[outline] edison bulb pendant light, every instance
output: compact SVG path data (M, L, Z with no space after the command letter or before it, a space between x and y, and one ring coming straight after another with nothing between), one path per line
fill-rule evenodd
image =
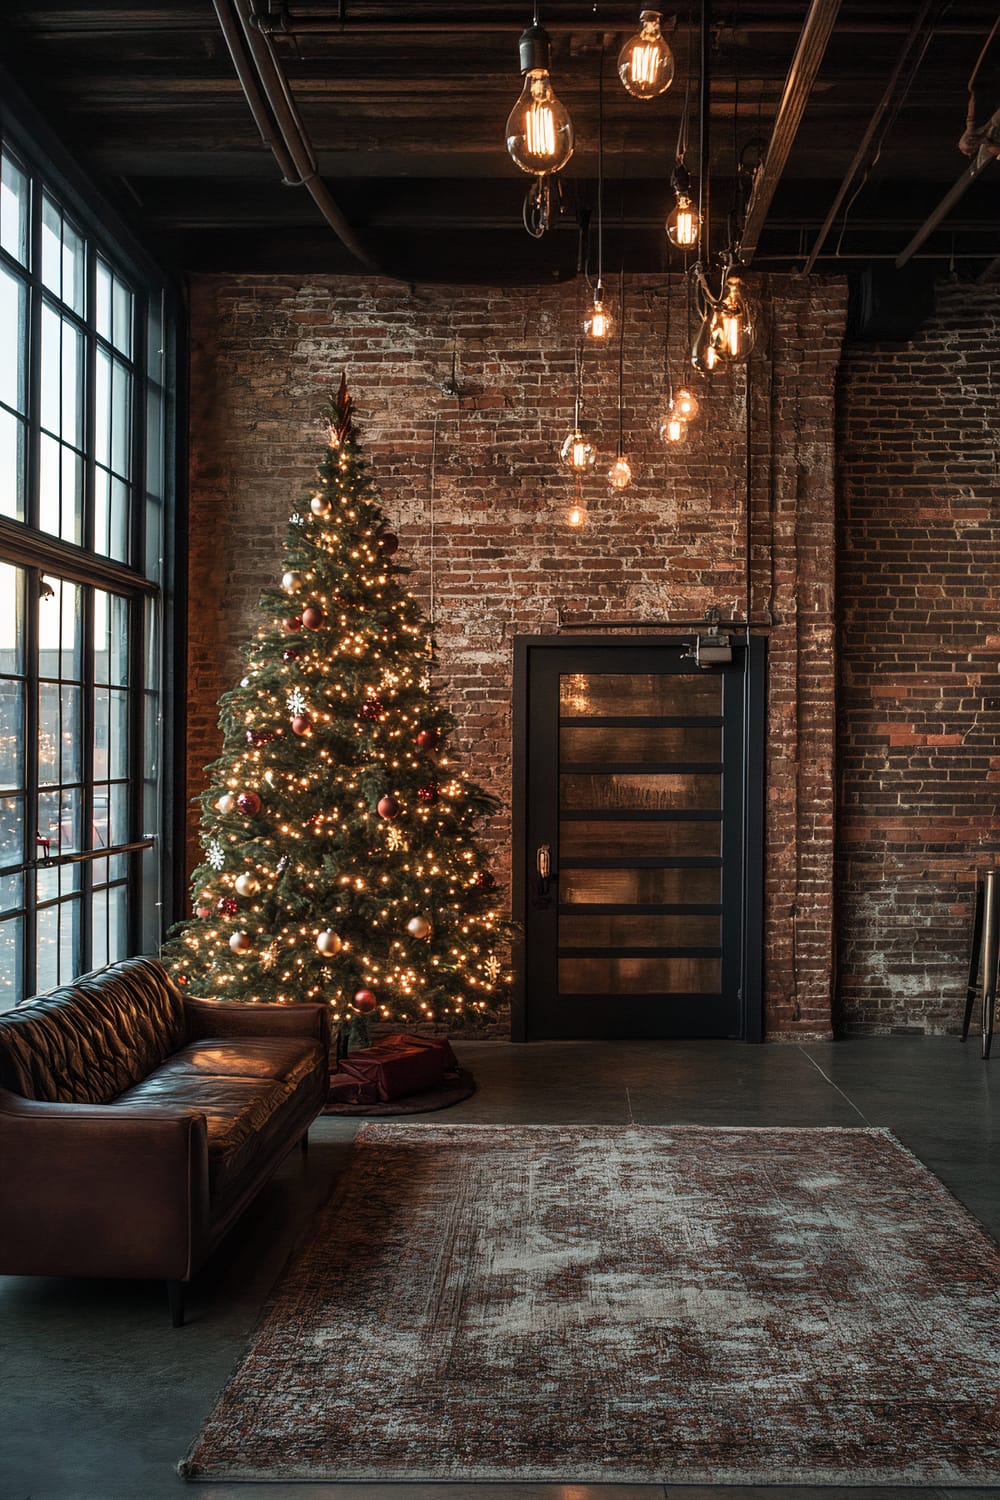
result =
M680 388L675 392L671 405L670 411L686 423L695 419L700 409L700 403L694 394L686 388Z
M591 340L602 342L610 338L613 328L613 321L605 306L603 284L599 281L595 289L594 298L590 314L585 321L584 328L585 335Z
M691 354L691 364L694 369L703 374L710 374L718 365L718 355L714 340L714 311L710 311L700 325L693 344Z
M583 472L592 468L596 460L596 448L578 428L574 428L566 437L560 449L560 458L565 465L574 471Z
M608 473L608 481L612 488L619 491L626 489L632 483L633 473L628 460L623 454L619 454Z
M712 340L718 361L725 364L737 364L745 362L755 346L758 319L756 305L740 277L731 276L726 279L723 297L715 311Z
M566 514L566 524L572 528L578 529L584 526L587 520L587 515L585 507L578 498L570 507Z
M536 21L522 33L519 44L521 69L524 79L522 92L508 118L506 129L507 148L514 162L522 171L538 177L556 172L566 165L573 153L574 145L573 127L567 110L555 95L549 73L551 47L548 35Z
M697 244L700 225L698 212L690 197L683 193L679 193L673 208L667 217L665 224L666 233L671 244L683 250L693 249Z
M673 444L683 441L687 434L687 423L672 411L668 409L660 423L659 434L662 441Z
M618 56L618 72L625 89L636 98L651 99L666 91L674 79L674 59L670 48L661 33L662 12L643 9L640 14L640 31L625 43Z

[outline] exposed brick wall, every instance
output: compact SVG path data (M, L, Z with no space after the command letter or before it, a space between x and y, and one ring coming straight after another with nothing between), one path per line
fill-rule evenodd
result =
M849 1032L913 1029L930 1032L957 1030L962 1018L975 871L1000 852L1000 681L997 674L1000 577L1000 292L993 288L939 287L935 318L910 343L846 349L840 381L839 730L838 916L842 1026Z
M323 439L318 419L326 396L346 367L367 455L386 511L398 527L417 597L429 609L432 583L444 693L459 721L458 742L473 775L510 806L512 638L557 630L561 611L601 629L601 620L699 618L710 603L741 617L745 607L746 502L749 478L754 619L770 616L766 918L766 1000L768 1035L826 1035L831 1021L833 779L834 389L846 294L840 281L776 282L765 290L770 316L767 349L750 371L748 446L746 374L715 379L687 444L667 452L656 436L666 314L665 288L628 283L624 443L638 475L632 489L613 498L603 478L609 458L586 485L589 527L573 532L562 523L572 486L555 453L572 415L574 342L582 313L580 289L409 288L384 280L203 277L192 286L192 463L189 778L192 793L204 785L203 766L219 752L216 700L240 672L240 649L253 630L258 590L277 575L288 510L310 481ZM585 375L587 427L613 455L617 435L617 360L612 352L589 361ZM685 290L676 276L671 291L675 378L681 367ZM498 872L508 878L509 813L490 830ZM443 393L457 346L461 400Z

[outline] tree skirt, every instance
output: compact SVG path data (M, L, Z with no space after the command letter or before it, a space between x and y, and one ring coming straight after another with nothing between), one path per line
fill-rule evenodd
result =
M469 1097L476 1092L477 1085L471 1072L461 1068L446 1076L439 1086L430 1088L389 1101L364 1104L338 1103L328 1103L321 1112L325 1115L360 1117L395 1116L431 1112L446 1108Z
M1000 1252L937 1180L887 1132L868 1130L446 1126L380 1124L362 1126L348 1170L274 1292L247 1353L179 1471L188 1479L968 1486L1000 1485Z

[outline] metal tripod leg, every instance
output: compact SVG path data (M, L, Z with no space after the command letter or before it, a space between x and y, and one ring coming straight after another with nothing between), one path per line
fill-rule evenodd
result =
M981 876L977 880L974 908L974 921L971 945L968 981L962 1032L962 1042L967 1040L974 1006L976 991L979 985L979 977L982 955L981 951L983 924L984 882Z

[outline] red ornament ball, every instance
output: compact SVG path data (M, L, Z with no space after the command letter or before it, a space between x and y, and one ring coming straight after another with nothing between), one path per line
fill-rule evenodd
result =
M260 812L262 804L257 792L249 791L240 794L237 799L237 807L246 818L255 816Z
M282 660L287 663L301 659L300 658L300 651L289 648L282 652Z
M391 532L387 531L378 538L378 545L385 556L390 557L394 555L398 551L399 545L399 539L397 535Z
M237 900L231 896L222 896L217 903L217 910L221 915L228 916L233 916L237 914L239 907Z
M175 981L178 986L186 986L188 982L188 976L184 972L175 976Z
M364 702L360 710L360 714L363 719L370 721L377 721L381 716L384 711L383 705L378 699L369 699Z
M298 736L305 736L309 731L312 723L311 718L306 714L296 716L292 719L291 724L292 731Z
M271 741L274 737L273 733L248 729L246 732L246 741L252 748L258 748Z
M422 728L416 735L416 743L419 748L423 750L434 750L438 748L441 738L440 733L437 729L431 728Z
M497 885L496 879L492 873L488 871L481 871L475 877L474 884L477 889L490 892L496 889Z
M439 790L436 783L431 783L427 785L419 788L417 794L419 800L423 803L429 805L435 804L438 800L439 794Z
M364 1014L370 1013L376 1008L377 1002L376 996L370 989L361 989L354 994L354 1007L360 1012Z
M285 617L282 621L282 628L287 633L293 633L299 631L302 627L303 621L301 616L293 616L291 617Z
M318 605L309 605L303 612L301 618L302 623L307 629L316 630L322 626L325 618L323 610Z
M198 918L205 919L211 917L211 908L200 904L196 909L196 915Z
M380 816L388 821L394 819L398 816L400 809L400 805L397 799L391 794L387 794L380 799L377 805L377 810Z

